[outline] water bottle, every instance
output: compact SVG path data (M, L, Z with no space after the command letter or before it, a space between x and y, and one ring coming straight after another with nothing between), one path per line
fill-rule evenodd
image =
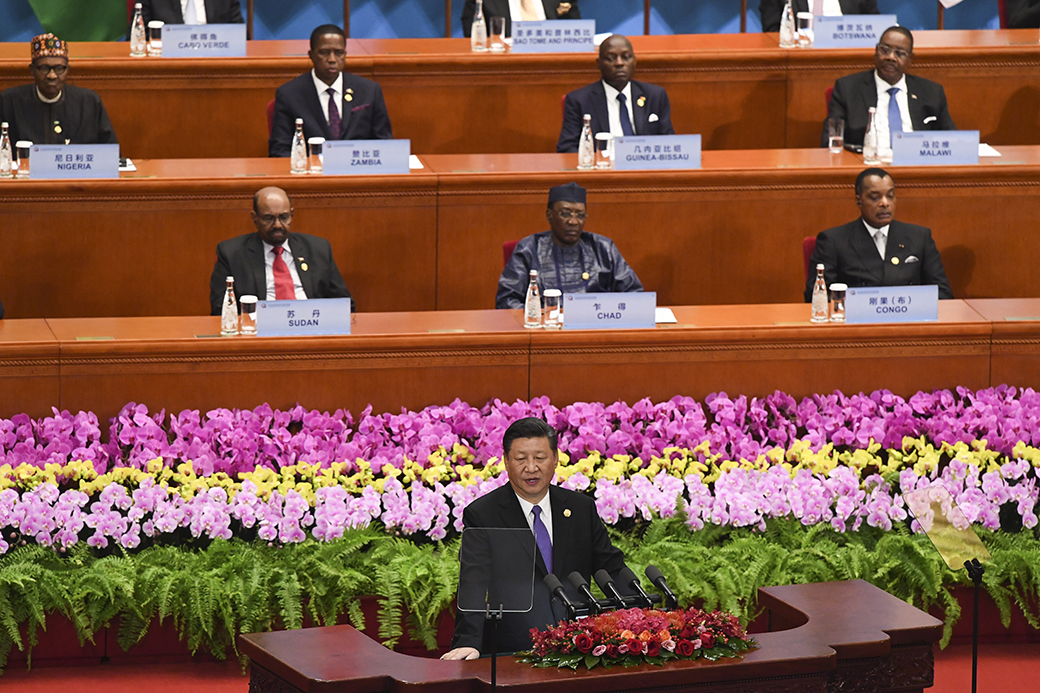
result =
M595 152L593 139L591 129L591 115L585 113L583 125L579 141L578 156L578 169L593 169L595 166Z
M307 146L303 131L303 122L302 118L297 118L295 122L295 132L293 136L291 147L290 166L290 172L293 174L306 174L308 171L308 153Z
M829 300L827 288L824 277L824 264L816 264L816 277L812 294L811 315L811 322L816 323L825 323L829 321Z
M7 122L3 122L0 126L0 177L8 178L13 177L13 151L8 132L9 126Z
M783 9L779 29L779 46L785 48L790 48L796 46L795 33L795 23L793 10L791 6L790 0L788 0Z
M130 44L130 56L135 57L145 57L147 49L147 39L145 27L142 14L142 6L140 2L135 4L133 19L131 23Z
M876 122L876 108L871 106L868 110L868 125L865 133L863 145L863 163L869 165L876 165L880 164L879 151L879 140Z
M471 29L471 50L475 52L480 52L487 51L488 47L488 41L487 28L482 7L482 0L476 0L476 9Z
M524 328L535 329L542 327L542 310L540 294L537 282L538 270L530 270L530 279L525 301L525 315Z
M221 317L221 336L233 336L238 334L239 330L239 316L234 291L234 276L226 276L226 290L223 302Z

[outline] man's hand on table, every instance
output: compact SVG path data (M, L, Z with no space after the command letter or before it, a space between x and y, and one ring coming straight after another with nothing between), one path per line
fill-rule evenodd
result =
M477 649L470 647L461 647L450 650L441 656L441 660L471 660L479 658L480 654Z

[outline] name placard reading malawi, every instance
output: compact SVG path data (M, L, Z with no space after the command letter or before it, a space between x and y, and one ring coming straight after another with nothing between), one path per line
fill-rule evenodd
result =
M907 165L917 166L926 165L975 165L979 163L979 148L980 134L978 130L942 131L896 132L893 141L893 164L898 166Z
M813 48L874 48L885 30L897 24L897 16L893 14L882 15L815 16L813 24L814 41Z
M596 48L594 41L595 31L595 20L548 20L544 21L517 21L512 23L512 52L519 53L595 52Z
M934 285L919 286L860 287L848 289L846 295L846 322L851 324L878 323L933 322L938 321L938 287Z
M654 170L697 169L701 168L701 135L674 135L618 137L615 141L615 170Z
M410 139L400 140L338 140L326 141L323 146L323 173L327 175L409 174Z
M30 154L30 179L110 179L119 177L119 144L83 144L81 145L33 145Z
M213 24L199 25L165 24L162 28L162 58L219 57L244 57L246 53L246 26L242 24Z
M567 294L563 295L564 317L564 329L639 329L656 327L656 292L632 292L630 293L599 293Z
M260 301L257 305L257 336L290 336L345 335L350 334L351 324L350 299L346 298L280 301Z

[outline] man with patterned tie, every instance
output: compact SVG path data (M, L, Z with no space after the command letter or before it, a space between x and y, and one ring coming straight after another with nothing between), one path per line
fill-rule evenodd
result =
M313 70L279 87L276 92L274 114L269 142L269 157L289 157L296 118L302 118L305 138L323 137L327 140L354 140L391 139L393 135L381 88L376 82L345 72L346 40L343 30L334 25L323 25L315 29L311 34L309 56L313 65Z
M800 12L812 12L814 16L832 16L878 14L877 0L792 0L792 11L796 14ZM781 15L788 0L760 0L760 15L763 32L778 32L781 21Z
M531 417L512 422L503 436L503 459L509 483L470 503L463 512L464 528L501 528L530 529L534 534L537 548L532 609L525 613L505 613L497 629L495 648L500 654L530 649L530 628L544 628L566 618L566 609L549 592L542 579L550 572L563 579L568 597L575 602L584 600L566 582L566 576L577 570L588 582L599 569L605 570L615 579L622 594L626 592L618 578L625 566L623 553L612 545L592 497L552 485L558 460L558 437L556 431L543 420ZM458 611L451 648L441 659L474 659L483 654L490 654L490 645L484 631L484 614ZM468 567L460 565L460 576Z
M879 140L879 152L884 156L890 155L892 136L894 131L955 130L955 125L949 113L943 87L938 83L905 73L913 60L913 37L909 30L899 25L885 30L878 42L875 53L875 69L840 78L835 83L828 109L828 118L840 118L845 120L844 138L846 145L862 145L868 122L868 109L874 106ZM828 147L828 126L825 118L821 135L821 146Z
M242 295L255 295L261 300L301 300L311 298L352 298L337 267L328 241L312 235L291 232L293 209L285 190L275 187L266 187L254 194L252 219L257 231L224 241L217 245L215 265L211 277L211 315L220 315L228 275L233 276L237 301ZM352 299L351 309L356 308Z
M559 0L484 0L482 5L485 22L489 22L489 17L504 17L506 21L505 30L507 36L511 36L511 21L537 21L563 19L581 19L578 0L563 1ZM462 24L465 37L470 37L476 5L476 0L465 0L462 16Z
M670 118L670 103L665 88L632 79L636 68L636 57L630 41L622 35L612 35L601 43L597 61L602 80L567 94L565 99L563 121L556 152L577 152L585 114L591 115L592 133L609 132L615 136L632 135L675 135Z

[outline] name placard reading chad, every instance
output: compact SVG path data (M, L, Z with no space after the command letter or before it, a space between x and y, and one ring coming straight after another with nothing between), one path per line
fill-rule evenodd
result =
M246 24L212 24L200 25L164 24L162 28L162 58L219 57L244 57L246 53Z
M938 287L934 285L920 286L874 287L849 288L846 293L846 322L855 324L876 323L932 322L938 321Z
M596 48L594 41L595 31L595 20L548 20L544 21L517 21L512 23L512 52L517 53L595 52Z
M119 144L83 144L81 145L33 145L30 154L30 179L82 179L119 178Z
M655 327L656 292L635 292L631 293L590 293L568 294L563 295L564 329L634 329Z
M615 170L636 170L697 169L701 168L701 135L672 135L619 137L615 141Z
M874 48L885 30L897 24L897 16L893 14L879 15L815 16L813 23L813 48Z
M323 173L329 175L364 175L409 173L410 139L399 140L340 140L326 141L323 146Z
M289 300L285 301L259 301L257 305L257 336L289 336L344 335L351 333L350 298L332 299Z
M896 132L893 142L893 165L971 165L979 163L979 147L980 135L978 130L967 130L963 131L942 131Z

